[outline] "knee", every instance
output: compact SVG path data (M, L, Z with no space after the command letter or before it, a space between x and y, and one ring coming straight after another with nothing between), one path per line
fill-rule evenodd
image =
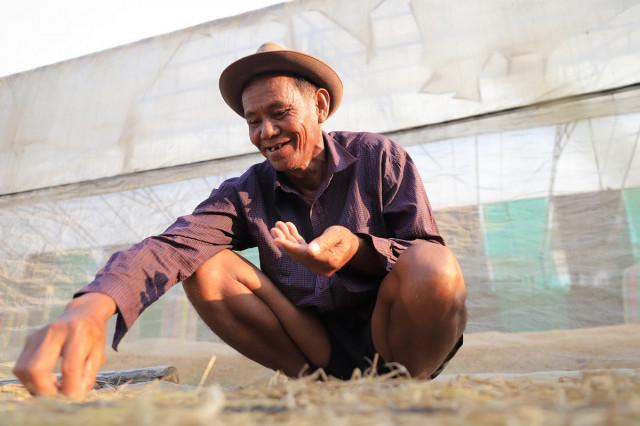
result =
M242 263L241 257L229 250L223 250L203 263L190 277L183 281L183 287L189 300L199 314L212 329L217 330L233 318L241 318L246 315L247 303L251 298L247 297L251 292L238 277L238 270L243 267L237 263Z
M191 276L187 280L192 282L195 281L200 282L209 280L220 277L218 276L228 270L232 270L229 266L234 261L234 257L239 256L230 250L226 249L221 251L201 264Z
M235 278L231 273L238 269L232 266L236 259L233 258L238 256L230 250L223 250L203 263L190 277L183 281L183 287L189 298L194 304L200 299L215 300L222 300L226 292L226 289Z
M416 243L401 255L394 269L400 278L401 291L405 291L410 300L417 301L425 300L436 301L440 304L455 309L464 309L466 297L466 289L462 272L455 256L448 247L435 243L421 241ZM428 297L415 297L423 294Z

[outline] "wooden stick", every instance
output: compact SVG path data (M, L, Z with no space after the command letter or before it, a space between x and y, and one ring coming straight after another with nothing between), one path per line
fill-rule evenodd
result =
M199 390L203 386L211 371L216 360L216 356L212 355L205 369L198 385Z

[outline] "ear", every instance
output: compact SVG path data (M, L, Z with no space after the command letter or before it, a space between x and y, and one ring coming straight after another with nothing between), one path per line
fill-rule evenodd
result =
M323 88L318 88L315 93L315 100L316 108L318 116L318 123L322 123L326 121L328 117L330 108L330 95L328 91Z

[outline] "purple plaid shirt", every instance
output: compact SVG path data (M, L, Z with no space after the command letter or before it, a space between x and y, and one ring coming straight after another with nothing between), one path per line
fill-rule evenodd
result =
M241 250L258 246L262 270L296 306L313 308L320 312L340 310L355 306L375 294L381 282L346 268L331 277L318 276L292 259L274 244L270 231L277 220L293 222L305 240L311 241L331 225L342 225L361 237L369 239L389 272L398 257L416 238L445 244L440 236L421 180L414 164L406 152L384 136L368 133L333 132L324 134L329 172L310 205L304 201L300 193L266 161L252 166L240 177L228 179L194 210L191 215L181 217L160 235L149 237L125 251L115 253L98 273L94 281L79 291L75 296L88 292L99 292L112 296L119 310L113 344L114 349L141 313L174 284L187 278L205 261L223 249Z

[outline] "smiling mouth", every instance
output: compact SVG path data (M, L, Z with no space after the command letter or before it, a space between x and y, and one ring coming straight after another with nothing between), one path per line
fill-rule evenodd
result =
M288 141L281 143L273 146L271 147L266 148L266 151L271 152L275 152L281 149L282 147L288 143L290 142Z

